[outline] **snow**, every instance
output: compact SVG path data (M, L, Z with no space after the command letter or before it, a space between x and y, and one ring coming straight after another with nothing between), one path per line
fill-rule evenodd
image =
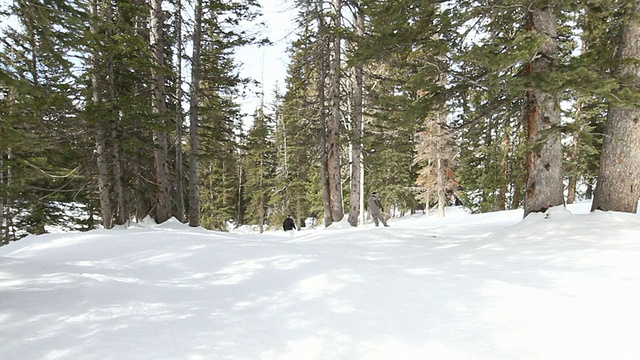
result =
M391 219L389 229L368 224L353 229L344 222L328 228L304 228L292 237L279 230L260 234L243 231L225 233L190 228L174 220L157 226L148 220L117 229L32 236L0 248L0 359L426 359L634 359L640 357L640 342L635 338L640 326L640 216L613 212L590 212L588 203L550 209L546 214L532 214L523 220L521 210L472 215L459 208L448 208L446 217L418 215Z

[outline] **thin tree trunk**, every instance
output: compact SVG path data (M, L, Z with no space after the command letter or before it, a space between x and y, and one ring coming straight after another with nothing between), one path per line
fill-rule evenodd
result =
M526 158L527 178L524 213L525 218L530 212L544 212L550 207L564 204L563 190L562 151L559 127L560 123L560 114L557 96L538 89L527 91L524 111L527 129L527 137L529 148ZM556 25L556 19L551 6L530 10L528 17L527 29L545 37L538 57L527 65L527 74L531 75L548 71L557 54Z
M176 36L176 52L177 52L175 69L176 73L176 104L175 121L176 137L175 141L176 185L175 194L176 210L175 217L181 222L185 222L185 214L184 191L183 187L184 181L183 170L183 151L182 147L183 135L183 124L182 101L183 96L182 81L182 56L183 52L182 33L182 4L181 0L176 0L176 22L175 26Z
M324 213L324 224L326 228L331 225L333 221L331 209L330 190L328 170L327 141L327 118L325 108L325 89L326 71L327 47L325 43L326 27L321 10L317 10L319 18L318 63L319 73L317 87L319 110L319 122L320 158L320 173L322 192L323 207Z
M361 177L362 137L363 111L363 61L358 61L354 67L354 84L353 95L354 99L353 114L353 124L352 129L353 133L351 142L352 146L351 159L350 188L350 208L348 220L352 226L357 226L359 215L361 211L360 205L362 196L361 191ZM360 6L358 6L356 16L356 32L359 37L364 36L364 15Z
M98 184L100 204L100 209L103 226L108 229L112 228L113 224L113 212L109 187L110 181L110 175L108 163L107 137L105 127L101 120L97 119L95 134L96 158L98 174ZM92 103L98 108L102 106L103 101L101 93L102 89L102 83L100 75L100 55L97 48L94 48L92 56L92 72L91 76L92 88ZM102 17L99 7L99 1L95 0L92 5L92 10L94 18L91 24L91 31L97 39L99 35L96 21Z
M332 56L330 64L331 82L330 88L331 94L331 115L327 124L327 170L330 198L331 216L332 220L337 222L341 221L344 216L344 212L342 194L340 154L340 128L341 120L340 103L341 55L341 38L340 34L341 18L341 0L333 0L333 14L334 18L332 35L333 43Z
M442 163L443 161L443 135L442 131L443 121L443 109L438 109L436 125L437 132L436 141L436 147L437 181L438 208L439 216L444 218L445 214L445 200L446 202L445 193L445 170Z
M607 119L607 126L603 143L597 182L592 205L592 210L616 211L634 213L638 212L638 204L640 192L640 108L638 104L626 106L611 104ZM631 79L630 88L638 88L640 84L640 64L640 21L637 16L640 12L640 0L633 0L625 7L628 20L621 32L617 58L619 62L616 75L622 79Z
M111 105L108 115L109 128L107 132L109 139L108 146L110 147L109 152L111 156L112 176L111 181L115 204L114 225L124 225L128 219L128 215L124 192L122 163L120 147L118 140L118 121L119 115ZM109 53L106 57L107 61L106 67L107 71L107 89L108 103L114 104L116 100L115 75L113 60L113 56ZM112 10L109 4L106 17L111 18ZM113 36L110 29L109 37Z
M108 156L106 136L106 132L103 127L103 124L97 124L95 133L96 143L96 158L98 174L98 184L102 224L107 230L113 227L113 211L109 186L110 182L110 175L108 163ZM93 99L94 103L100 101L96 90L94 89ZM92 77L96 77L94 74Z
M5 198L4 194L0 193L0 245L8 244L9 240L8 233L5 231L6 229L7 222L5 204ZM4 182L4 152L0 150L0 188L6 188L6 184ZM0 128L0 133L2 133L2 128Z
M566 204L573 204L575 201L576 191L578 176L577 171L577 165L579 154L579 135L577 129L572 135L572 141L568 148L566 157L568 161L567 172L568 172L567 181L567 191ZM580 123L584 122L582 111L583 102L582 99L578 99L574 116L575 118L575 122Z
M259 232L261 235L264 231L265 215L264 209L266 205L265 202L264 188L264 184L263 179L264 181L263 173L264 172L260 171L259 188L260 193L259 208L259 221L260 219L259 228ZM260 162L259 166L261 170L264 168L263 158L263 154L261 154ZM263 114L262 110L260 114Z
M153 112L157 117L159 124L158 128L153 130L155 171L156 177L156 200L155 211L157 223L161 223L169 219L171 215L171 187L169 179L168 142L165 126L166 105L165 100L165 77L163 72L164 62L164 54L162 20L162 0L151 0L150 19L150 45L152 49L154 64L151 68L151 75L153 80L152 103Z
M110 116L110 129L109 133L111 138L110 141L113 170L113 190L116 202L115 205L116 210L115 217L115 225L123 225L128 221L129 217L124 192L123 177L122 162L120 148L118 141L117 130L117 114L113 113Z
M12 198L8 197L5 204L6 208L3 214L5 223L5 234L6 244L10 241L15 239L15 235L16 233L13 221L14 220L15 212L11 210ZM11 187L13 184L13 180L12 167L7 165L6 172L6 181L5 181L7 188ZM11 147L7 151L6 159L10 162L12 158L13 153Z
M568 173L567 178L566 204L572 204L575 202L577 183L578 178L577 169L577 165L579 154L579 136L577 130L573 135L572 141L567 148L567 152L566 156L568 165L566 169ZM576 111L575 118L575 122L581 121L581 100L576 105L578 110Z
M573 204L575 201L576 190L577 180L577 176L575 175L571 175L568 177L567 186L567 196L566 203L569 204Z
M497 204L496 211L505 210L506 208L507 197L509 176L508 172L509 166L509 136L506 132L503 137L503 151L501 161L501 181L498 190L497 200Z
M193 227L200 226L199 181L198 158L199 144L198 131L199 127L198 123L199 113L199 100L201 73L201 41L202 19L202 0L196 0L194 11L194 24L193 47L191 77L190 112L189 110L189 134L190 142L189 165L189 225Z
M12 222L11 203L8 192L4 194L0 194L0 245L8 244L12 240L10 230ZM11 173L11 169L10 165L6 164L6 177L4 163L5 157L4 152L0 152L0 187L7 189L12 185ZM11 161L11 147L6 152L6 160ZM10 99L13 95L9 95ZM13 99L9 100L13 103ZM0 132L2 132L1 127Z

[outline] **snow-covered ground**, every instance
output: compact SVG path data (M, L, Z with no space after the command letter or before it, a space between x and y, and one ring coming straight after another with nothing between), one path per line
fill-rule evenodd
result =
M262 234L214 232L190 228L173 220L158 226L148 224L121 229L31 236L0 249L0 359L394 359L640 359L640 342L636 339L640 324L640 215L589 211L589 204L577 204L522 219L522 210L470 215L458 208L448 208L446 218L420 215L391 220L389 229L368 224L354 229L343 222L327 228L304 229L292 237L279 230Z

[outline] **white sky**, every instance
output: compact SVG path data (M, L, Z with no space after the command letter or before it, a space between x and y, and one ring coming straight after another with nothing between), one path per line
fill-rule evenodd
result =
M274 230L261 235L244 229L229 233L192 229L173 221L158 226L148 223L124 229L32 236L0 248L0 359L177 359L390 359L636 359L640 353L637 335L640 324L640 217L635 214L588 212L589 203L553 209L547 214L532 214L522 221L522 210L470 215L458 208L448 208L446 218L421 215L390 219L390 228L375 228L370 222L355 229L342 222L325 228L304 228L293 236Z
M267 47L246 47L238 51L236 57L240 63L244 64L241 74L259 81L264 84L265 102L269 106L273 101L273 92L276 86L284 93L284 81L286 74L286 68L289 62L289 58L286 50L295 36L295 25L294 20L297 12L293 7L291 0L260 0L262 7L263 19L267 26L266 34L275 45ZM243 110L251 115L260 103L260 95L255 95L241 103ZM253 92L260 93L263 89L257 88Z

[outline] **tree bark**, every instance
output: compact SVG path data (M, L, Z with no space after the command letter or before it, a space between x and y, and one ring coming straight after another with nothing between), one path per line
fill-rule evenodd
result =
M128 221L129 217L124 193L123 174L121 154L118 133L119 113L115 111L113 106L109 106L108 117L108 128L106 133L109 139L108 144L111 157L110 163L112 168L111 186L113 193L115 204L111 205L115 207L114 221L114 225L123 225ZM106 78L107 96L107 102L114 105L116 101L116 91L114 62L112 53L105 56L107 60L106 66L107 74ZM111 18L112 9L110 4L108 5L106 18ZM109 30L109 37L113 36L112 30Z
M96 159L98 174L98 185L102 223L105 228L109 229L113 227L113 211L111 202L110 187L110 173L108 163L107 136L105 127L102 120L97 118L95 133ZM97 48L94 47L92 57L92 72L91 76L92 90L92 103L97 107L102 106L103 99L101 94L102 88L102 83L100 75L100 55ZM97 19L101 18L101 13L99 4L99 0L95 0L92 5L92 10L94 17L91 26L91 32L98 38Z
M572 204L575 202L578 178L578 173L577 164L579 160L579 143L580 141L578 129L572 134L572 140L567 149L567 153L565 156L568 162L566 169L568 173L567 178L566 204ZM577 101L575 106L576 110L574 114L574 120L576 123L580 123L584 122L582 109L583 105L583 100L579 98Z
M154 64L151 68L151 75L153 80L152 103L153 113L156 115L159 126L153 130L155 171L156 179L156 203L155 208L156 222L161 223L169 219L171 215L171 188L169 178L168 147L168 141L165 126L166 107L165 98L166 93L165 89L164 62L163 29L161 0L151 0L150 17L150 45L153 52L153 58Z
M597 182L592 205L592 210L616 211L634 213L638 212L638 200L640 196L640 108L637 104L627 105L611 104L609 110L603 143ZM640 21L637 16L640 12L640 0L630 1L626 8L628 21L622 28L617 56L619 61L616 74L621 79L629 79L629 86L637 89L640 85L640 66L638 62L640 58Z
M363 104L363 61L358 61L354 67L354 86L353 90L354 104L353 108L352 141L350 184L350 208L348 220L351 226L357 226L359 215L361 211L360 204L362 195L360 191L361 187L362 147ZM356 32L359 37L364 36L364 15L362 9L358 6L356 11Z
M328 120L327 125L327 170L330 199L331 215L332 221L340 222L344 216L343 200L342 195L340 149L340 127L341 123L340 100L341 60L341 38L340 34L341 18L341 0L333 0L333 14L334 18L332 36L332 57L330 63L330 68L331 80L330 84L331 100L331 115Z
M498 188L498 192L496 202L496 210L500 211L506 209L507 196L508 192L509 170L509 156L510 140L509 136L507 132L503 136L502 145L503 143L500 166L501 172L501 179L500 184Z
M559 128L560 122L560 114L557 96L540 89L532 89L526 93L524 113L527 130L527 138L529 149L526 157L527 179L524 214L525 218L530 212L544 212L550 207L564 204L563 193L562 148ZM557 55L557 45L556 18L550 6L529 10L527 29L537 33L545 38L540 50L535 59L527 65L527 74L531 75L543 73L550 70L551 64Z
M333 221L331 207L329 177L327 147L327 118L325 108L325 89L327 54L328 50L325 42L325 38L327 31L326 26L321 9L317 9L318 19L318 31L319 35L318 44L318 73L317 92L319 108L319 119L318 123L320 156L320 179L321 183L324 217L324 224L326 228L331 225Z
M12 199L8 193L0 194L0 245L8 244L10 241L14 240L15 231L12 232L14 215L11 207ZM12 155L12 151L10 147L3 152L0 152L0 186L4 187L7 189L13 185L12 174L12 169L10 165L3 165L4 160L11 161ZM11 102L13 103L13 97L10 93Z
M439 108L436 117L436 129L437 133L435 141L436 141L436 172L437 170L436 179L437 188L438 208L439 217L445 217L445 204L446 200L445 193L446 192L445 185L445 170L443 164L443 143L444 141L442 129L444 122L443 108Z
M9 243L9 238L8 233L9 232L5 231L7 223L7 215L5 207L5 200L8 204L4 194L0 194L0 245L4 245ZM0 151L0 188L4 188L8 186L4 182L4 151ZM0 134L3 130L0 127Z
M199 114L199 105L200 83L202 75L201 62L201 43L202 21L202 0L196 0L194 11L194 24L193 47L191 77L190 109L189 114L189 136L190 142L189 165L189 225L192 227L200 226L200 207L199 200L200 196L199 187L199 166L198 162L199 140L198 134L199 126L198 122Z
M183 152L182 148L183 134L183 124L182 101L183 96L182 81L182 55L183 51L182 34L182 4L181 0L177 0L176 3L175 29L176 33L176 63L175 67L176 75L176 87L175 92L176 100L175 123L176 134L175 143L175 159L176 177L175 196L176 210L175 217L181 222L185 222L185 214L184 191L183 186L184 180L183 171Z

